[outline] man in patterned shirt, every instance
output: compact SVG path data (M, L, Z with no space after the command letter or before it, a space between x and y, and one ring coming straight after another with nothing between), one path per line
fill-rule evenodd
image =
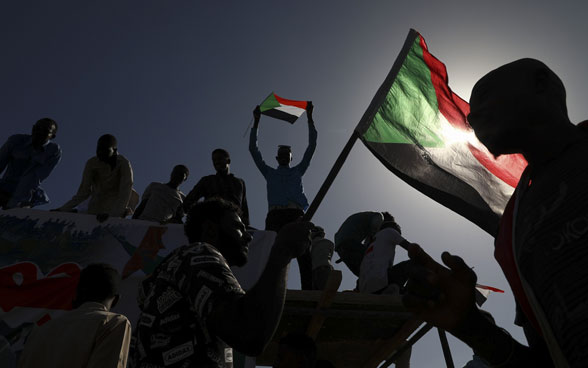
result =
M188 214L185 226L185 232L191 244L179 248L172 252L141 285L138 300L141 311L135 334L130 361L130 367L223 367L232 365L232 347L249 356L259 355L270 340L280 319L285 297L287 268L290 261L309 247L312 224L305 222L292 223L279 232L265 269L257 284L245 294L230 270L230 266L243 266L247 261L248 245L252 238L245 230L245 226L239 216L239 209L233 203L220 199L212 199L195 204Z

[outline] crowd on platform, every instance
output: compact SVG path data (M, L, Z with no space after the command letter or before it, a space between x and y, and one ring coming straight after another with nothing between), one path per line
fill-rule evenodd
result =
M263 273L256 284L245 292L229 268L246 264L251 240L245 182L230 173L230 153L220 148L211 153L216 174L203 177L185 197L179 189L190 173L185 165L174 166L168 183L152 182L140 199L133 189L133 173L130 162L118 152L116 137L107 133L98 139L96 155L87 161L77 193L68 202L53 210L71 212L87 200L87 212L102 222L111 217L129 217L162 223L183 222L189 244L175 249L140 285L138 304L142 312L132 331L127 318L109 311L118 301L119 274L109 265L93 264L83 270L71 312L36 329L29 337L20 361L20 367L125 367L164 367L226 367L232 363L233 349L253 357L262 353L276 330L284 305L287 269L291 259L298 258L302 289L323 289L332 269L331 258L334 249L358 279L358 292L400 294L406 307L420 318L453 334L472 348L476 356L469 366L532 367L583 367L588 360L588 266L588 225L588 191L588 135L568 120L563 83L546 65L534 59L523 59L505 65L487 74L473 87L468 120L481 142L496 156L521 152L529 163L503 215L496 238L495 255L513 291L517 304L517 325L522 326L529 346L519 343L475 305L476 275L461 258L445 252L442 256L444 266L433 260L421 247L405 240L395 219L387 212L364 212L353 214L341 225L332 242L325 238L324 230L303 219L309 204L301 183L316 148L317 132L314 126L312 102L307 105L309 144L299 165L293 166L290 146L278 146L276 169L265 163L257 147L257 134L261 113L259 106L255 109L249 149L255 163L267 183L268 211L264 228L277 234ZM55 142L57 123L45 117L34 125L31 135L11 135L0 150L0 205L5 209L37 206L49 200L40 185L59 161L62 152ZM319 354L311 341L292 332L282 339L275 367L305 367L328 366L328 362L317 363ZM396 245L408 249L410 261L394 264ZM406 356L397 366L408 367Z

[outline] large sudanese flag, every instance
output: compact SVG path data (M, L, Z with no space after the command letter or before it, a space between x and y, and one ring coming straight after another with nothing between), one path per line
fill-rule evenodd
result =
M305 112L307 105L307 101L290 100L280 97L273 92L260 104L260 109L262 114L282 120L284 120L292 124Z
M355 130L365 145L387 168L416 189L473 222L491 235L495 235L500 217L527 163L521 155L505 155L494 158L478 140L466 119L469 109L469 104L449 89L445 65L429 53L425 40L417 31L411 30L395 63Z

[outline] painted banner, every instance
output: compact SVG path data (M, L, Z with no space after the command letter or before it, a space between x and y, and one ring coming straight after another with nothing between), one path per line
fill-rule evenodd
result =
M0 212L0 367L15 367L17 353L23 349L25 338L35 325L39 325L62 314L70 309L81 270L90 263L108 263L117 269L123 278L121 286L121 301L112 311L126 315L133 325L139 314L136 299L139 282L148 274L174 249L188 243L182 224L162 225L147 221L112 218L100 224L93 215L52 212L28 209L14 209ZM250 260L267 259L275 235L260 231L254 233L254 240L250 246ZM238 280L246 281L246 289L255 283L266 263L262 262L253 262L236 272Z

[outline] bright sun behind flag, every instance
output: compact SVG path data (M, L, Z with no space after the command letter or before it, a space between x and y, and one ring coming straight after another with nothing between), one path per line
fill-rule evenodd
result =
M505 155L495 159L476 137L466 118L469 111L468 103L452 92L448 85L447 71L444 64L430 54L423 38L418 32L411 30L403 48L392 69L375 96L355 130L368 149L389 169L413 187L473 222L493 236L498 226L498 221L527 163L521 155Z

